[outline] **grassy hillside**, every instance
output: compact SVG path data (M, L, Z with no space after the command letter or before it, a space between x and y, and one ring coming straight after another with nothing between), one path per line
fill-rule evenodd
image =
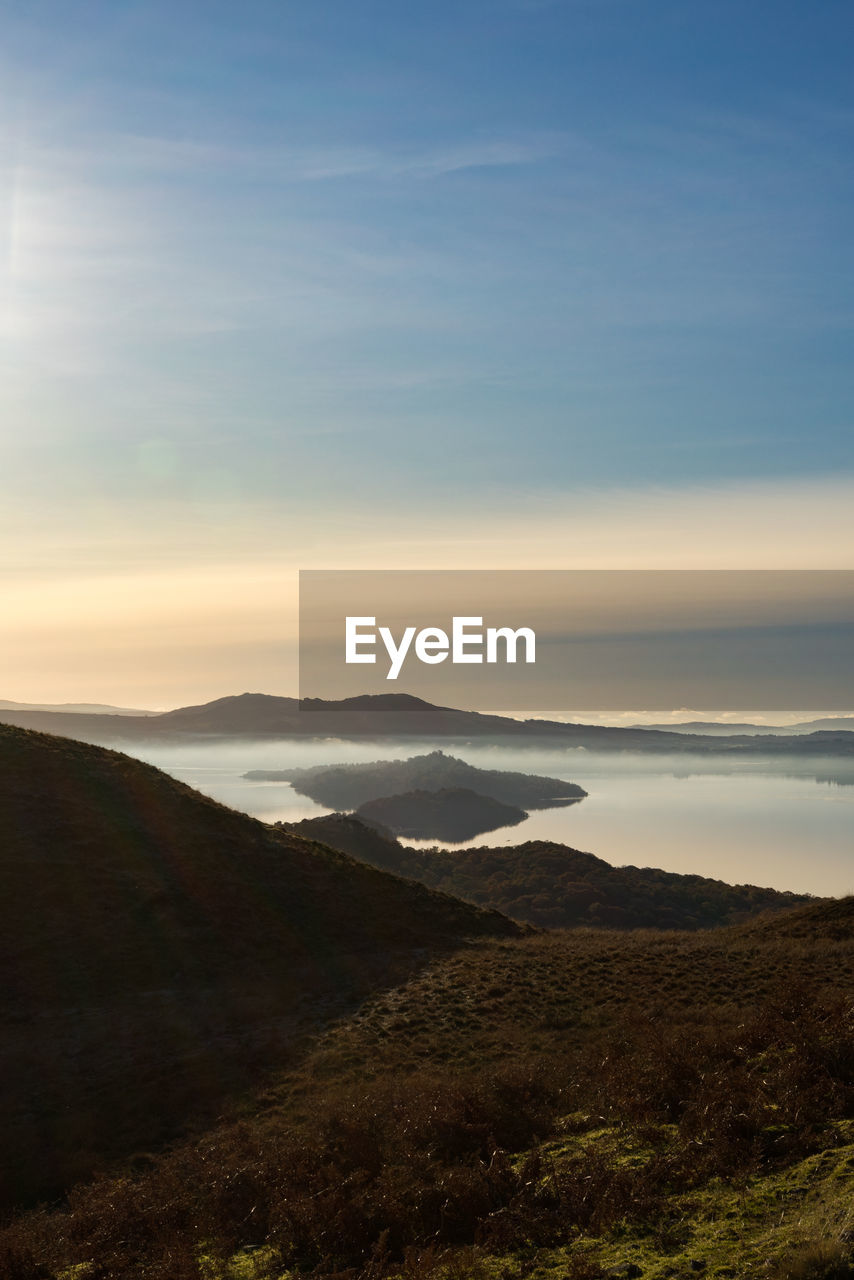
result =
M256 1109L126 1176L76 1188L65 1207L18 1220L0 1235L0 1256L17 1280L48 1276L182 1280L318 1276L408 1280L603 1280L607 1277L721 1277L826 1280L851 1274L851 1198L854 1187L854 899L808 907L758 924L698 934L577 930L480 943L435 962L331 1027L257 1101Z
M671 873L652 868L614 867L594 855L551 842L531 841L513 847L479 847L450 851L410 848L396 841L390 831L375 831L348 814L331 814L290 825L290 831L311 835L368 863L418 881L484 907L495 908L521 921L545 928L580 927L694 929L737 923L762 911L787 909L807 901L809 897L750 885L734 886L702 876Z
M265 1075L271 1059L289 1055L308 1030L409 971L432 951L457 945L463 937L515 932L510 922L355 862L347 856L224 808L151 767L113 751L0 725L0 1014L5 1029L0 1044L0 1205L57 1192L101 1163L172 1136L196 1119L209 1118Z
M0 1100L6 1202L68 1191L54 1206L10 1217L0 1231L2 1280L391 1280L614 1280L614 1276L665 1280L699 1274L753 1280L826 1280L851 1275L854 1178L854 899L812 903L727 928L694 932L593 928L534 933L314 843L224 809L155 770L115 753L10 729L0 731L0 860L7 893L0 901L3 977ZM524 865L554 871L555 847L522 848ZM576 854L576 870L608 880L601 860ZM401 846L373 833L392 858Z

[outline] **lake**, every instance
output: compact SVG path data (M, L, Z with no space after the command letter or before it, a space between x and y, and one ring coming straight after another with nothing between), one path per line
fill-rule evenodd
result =
M753 757L736 762L724 755L699 757L484 746L446 747L441 748L479 767L533 772L578 782L590 795L578 804L534 812L520 825L488 833L466 844L511 845L534 839L554 840L594 854L615 865L631 864L822 895L854 894L854 760ZM287 783L253 782L240 777L247 769L285 769L316 764L403 758L435 749L427 744L268 741L262 742L144 748L134 753L219 801L266 821L294 821L330 811L297 794ZM408 841L414 845L439 843L432 841Z

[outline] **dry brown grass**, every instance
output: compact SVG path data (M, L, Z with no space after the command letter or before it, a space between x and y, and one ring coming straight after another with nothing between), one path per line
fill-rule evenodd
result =
M854 956L835 928L827 939L818 909L793 945L768 928L695 935L554 935L478 945L444 958L323 1034L306 1056L258 1100L258 1111L151 1161L135 1175L77 1187L63 1209L20 1219L2 1238L22 1280L71 1263L92 1262L96 1278L195 1276L199 1250L224 1258L249 1245L268 1245L282 1266L323 1276L404 1274L420 1280L452 1266L456 1251L477 1248L513 1254L607 1230L617 1222L652 1224L666 1237L669 1199L718 1178L743 1177L784 1165L833 1140L833 1120L854 1115ZM633 1137L647 1152L637 1163L595 1136L601 1127ZM562 1159L546 1159L537 1144L562 1133L569 1135ZM596 1273L582 1251L573 1265L579 1277Z

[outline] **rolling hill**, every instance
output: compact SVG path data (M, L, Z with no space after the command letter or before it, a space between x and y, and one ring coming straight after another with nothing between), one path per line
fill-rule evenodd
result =
M802 895L749 885L731 885L710 878L631 866L615 867L592 854L549 841L530 841L515 846L471 847L451 851L409 847L395 839L391 831L376 830L360 821L358 815L336 813L292 823L288 830L313 836L366 862L455 895L480 906L498 909L518 920L543 928L673 929L694 930L737 924L761 913L787 911L813 900Z
M236 1119L220 1121L198 1137L71 1192L66 1203L0 1228L0 1273L21 1280L98 1276L102 1280L299 1280L433 1280L538 1277L542 1280L669 1280L698 1275L734 1280L828 1280L852 1275L851 1200L854 1189L854 904L849 900L814 904L754 924L690 934L598 930L560 931L483 942L435 958L401 985L377 992L353 1014L331 1025Z
M0 725L0 1012L5 1030L0 1046L0 1204L53 1194L106 1161L168 1138L195 1120L218 1113L286 1055L308 1030L406 972L432 952L459 945L462 938L519 932L509 921L368 867L326 847L224 808L150 766L113 751Z

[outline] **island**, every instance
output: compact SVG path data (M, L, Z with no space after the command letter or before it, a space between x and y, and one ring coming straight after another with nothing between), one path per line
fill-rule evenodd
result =
M560 779L509 771L480 769L439 750L401 760L391 760L354 764L334 764L287 770L252 770L243 775L246 779L289 782L296 792L333 809L355 809L368 801L417 790L432 791L464 788L506 804L529 808L545 808L581 801L588 793L577 784Z
M477 793L469 788L443 788L437 791L415 790L366 802L355 811L357 817L373 826L413 839L432 839L452 843L462 843L484 833L519 824L528 816L526 810Z

